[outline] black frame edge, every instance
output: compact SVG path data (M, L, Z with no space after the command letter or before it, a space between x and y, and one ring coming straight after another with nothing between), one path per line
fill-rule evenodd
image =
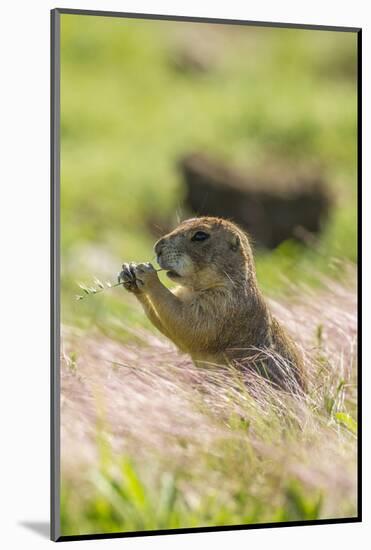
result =
M361 521L358 517L340 518L316 520L309 520L274 523L270 523L238 525L214 526L160 530L136 531L128 532L88 534L80 535L63 535L58 538L57 542L63 542L83 540L94 540L118 538L128 538L148 536L157 536L181 534L203 533L214 532L223 532L244 530L276 528L284 528L298 526L311 526L336 524L358 523Z
M346 32L357 32L361 29L358 27L336 26L313 24L305 24L280 22L274 23L273 22L233 19L193 16L185 16L166 14L156 14L127 12L105 11L84 9L64 8L54 8L60 14L95 16L134 19L139 19L158 20L201 23L211 23L235 25L244 25L264 27L272 27L315 30Z
M59 220L60 216L60 141L59 137L60 119L60 17L59 10L51 10L51 57L50 61L51 93L50 101L51 163L50 169L51 173L50 204L51 226L50 244L51 272L50 290L51 294L50 317L51 345L50 372L50 391L51 411L50 434L51 463L50 474L51 479L50 496L50 538L56 542L60 537L60 398L60 367L59 363L60 353L59 327L60 311L60 258L59 254L60 228Z
M357 394L358 405L357 424L358 428L357 433L358 438L357 463L357 485L358 499L357 506L358 516L362 522L362 29L359 29L357 36L357 189L358 193L357 200L357 295L357 330L358 358L357 373L358 377Z

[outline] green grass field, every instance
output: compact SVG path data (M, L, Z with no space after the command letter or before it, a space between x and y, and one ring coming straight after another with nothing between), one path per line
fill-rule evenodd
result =
M343 297L355 295L354 281L357 250L356 34L348 33L142 21L85 16L63 15L61 22L61 189L62 323L71 330L63 339L62 373L66 378L63 390L62 432L70 443L62 446L62 534L311 519L355 514L355 357L354 352L355 316L348 325ZM335 322L318 307L302 344L316 350L313 372L324 386L303 402L294 404L271 395L265 396L271 407L267 416L261 415L264 408L236 392L233 385L217 395L209 384L206 388L219 407L216 412L200 391L193 390L177 377L158 381L161 364L168 376L184 360L175 354L161 362L161 345L144 342L137 336L144 330L155 339L155 332L134 300L118 287L76 302L80 283L93 284L94 277L114 282L123 261L152 261L154 237L148 229L148 221L153 215L165 219L182 214L183 187L176 161L184 154L200 148L244 168L258 169L268 163L314 161L324 168L337 203L320 240L311 248L288 241L272 252L256 251L258 278L263 291L275 301L292 300L292 285L309 289L316 304L327 300L325 288L329 279L346 290L336 293ZM136 403L138 388L134 385L126 395L125 377L106 366L117 385L110 398L117 405L109 424L104 411L107 404L96 392L95 370L104 370L98 344L100 338L111 359L134 346L139 370L143 360L158 391L154 397L144 382L142 408L151 416L150 402L158 403L157 423L149 429L141 408L126 410L117 392ZM175 62L177 51L204 52L211 68L203 73L180 71ZM338 340L346 325L353 335L343 359L325 340L323 354L320 358L319 332ZM193 441L190 428L183 431L176 407L161 408L171 387L171 396L185 407L193 431L200 430L199 440ZM317 455L340 470L333 475L320 463L317 469L306 459L323 447L327 451ZM147 446L129 425L136 417L142 419ZM91 398L85 410L78 405L85 384ZM82 436L82 443L76 462L69 460ZM179 428L179 433L161 431L165 423ZM103 376L97 387L112 383ZM302 327L306 324L307 309L303 309ZM284 450L292 451L287 465ZM230 392L223 406L219 402Z

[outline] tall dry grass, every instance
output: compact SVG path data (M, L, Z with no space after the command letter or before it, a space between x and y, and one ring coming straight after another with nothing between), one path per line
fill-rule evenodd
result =
M115 321L131 338L124 344L95 330L80 331L72 327L63 327L61 381L62 533L69 534L268 522L356 516L356 458L356 347L357 327L356 294L353 284L341 285L328 280L321 291L299 287L286 303L271 301L272 310L294 337L305 353L308 379L308 393L292 395L276 390L260 377L251 375L247 384L237 370L213 367L203 370L198 369L159 334L131 328L119 319Z

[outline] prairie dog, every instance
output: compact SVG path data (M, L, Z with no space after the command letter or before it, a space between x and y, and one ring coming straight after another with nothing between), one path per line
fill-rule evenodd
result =
M279 387L289 391L297 391L305 388L302 358L296 345L269 310L268 306L258 287L253 256L248 236L238 226L227 220L211 217L199 217L184 221L175 229L156 242L154 248L158 263L167 272L167 276L179 285L171 291L161 283L156 271L150 263L124 264L119 279L127 290L135 294L151 322L181 350L190 354L196 365L205 366L210 363L219 365L234 364L244 369L253 369Z

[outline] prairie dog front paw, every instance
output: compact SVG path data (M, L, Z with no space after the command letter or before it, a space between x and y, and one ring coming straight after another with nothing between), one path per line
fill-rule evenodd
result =
M140 291L137 284L137 281L134 269L135 264L131 263L124 263L122 266L122 271L118 275L118 283L123 283L124 288L130 292L138 293Z
M132 263L124 263L121 271L118 277L118 282L123 282L123 285L128 291L136 293L144 292L150 288L154 284L159 281L156 270L154 268L151 263L138 263L140 264Z

